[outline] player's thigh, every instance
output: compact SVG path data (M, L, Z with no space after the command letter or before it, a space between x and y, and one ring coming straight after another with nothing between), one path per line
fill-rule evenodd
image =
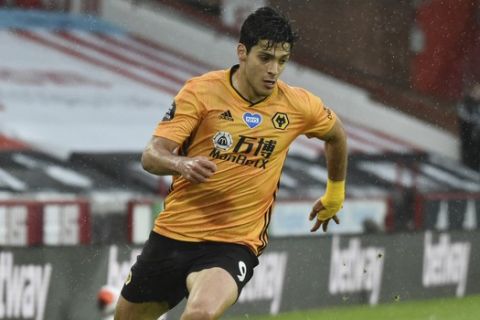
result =
M190 273L187 277L187 288L189 291L189 295L186 309L184 313L200 311L211 315L216 318L222 315L229 307L235 303L238 295L238 289L237 284L228 271L218 267L215 267Z
M120 295L117 305L114 320L155 320L163 314L167 312L169 308L167 302L152 302L136 303L130 302L121 296Z
M162 310L167 307L170 309L174 308L187 294L186 285L186 276L190 267L189 256L192 251L188 249L186 245L175 240L164 237L152 232L135 264L131 268L130 273L125 282L121 292L122 299L119 312L128 314L138 312L155 314L158 310Z

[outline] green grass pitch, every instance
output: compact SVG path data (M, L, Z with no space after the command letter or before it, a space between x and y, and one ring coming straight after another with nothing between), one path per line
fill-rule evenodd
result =
M245 315L242 317L228 318L231 320L268 320L272 319L283 320L476 320L480 319L480 295L474 295L461 298L454 298L416 301L400 301L389 304L383 304L376 306L364 306L343 307L287 313L280 314L276 316L261 316Z

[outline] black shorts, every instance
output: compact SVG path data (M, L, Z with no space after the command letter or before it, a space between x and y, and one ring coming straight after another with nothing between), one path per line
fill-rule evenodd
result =
M258 258L245 246L237 244L214 242L184 242L165 237L152 231L141 253L137 258L136 263L132 266L130 274L122 289L121 295L128 301L137 303L142 302L167 302L171 310L176 305L189 294L186 286L186 278L192 272L215 267L219 267L229 272L237 284L239 296L243 287L253 276L253 269L258 263Z

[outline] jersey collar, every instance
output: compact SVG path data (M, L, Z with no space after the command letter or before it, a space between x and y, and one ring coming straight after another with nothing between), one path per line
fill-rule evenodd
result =
M278 88L278 83L275 87L272 93L268 96L263 99L256 102L255 103L249 100L243 96L242 95L233 85L233 75L239 68L239 64L235 64L237 65L234 65L229 69L227 73L228 81L230 88L238 98L239 98L244 102L248 103L249 107L253 107L268 101L272 96L276 95Z

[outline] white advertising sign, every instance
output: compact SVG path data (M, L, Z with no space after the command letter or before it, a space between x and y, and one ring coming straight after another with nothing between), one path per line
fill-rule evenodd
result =
M382 232L385 228L385 220L388 209L388 204L386 199L370 200L354 200L347 199L338 215L340 222L339 226L332 221L328 224L328 233L341 234L359 234L364 232L364 224L368 221L373 224ZM272 217L269 234L273 236L320 235L326 234L318 231L314 233L309 232L315 221L308 221L308 217L315 200L309 201L279 201L276 205Z

